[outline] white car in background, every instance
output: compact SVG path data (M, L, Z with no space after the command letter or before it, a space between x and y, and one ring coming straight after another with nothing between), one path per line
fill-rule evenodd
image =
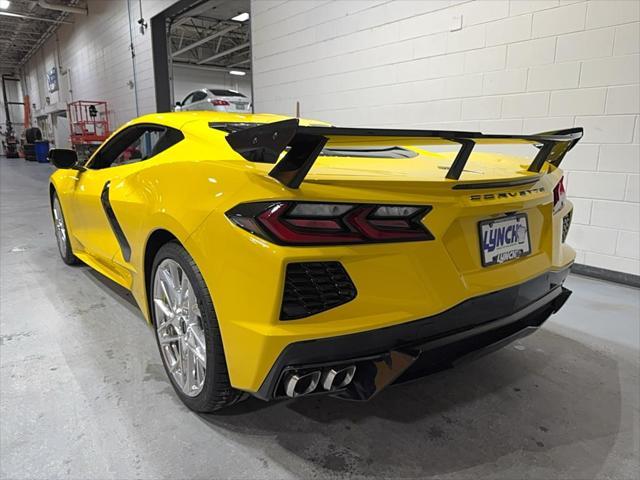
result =
M216 88L204 88L192 92L187 95L182 102L176 102L175 111L187 111L202 110L239 113L250 113L251 109L251 104L249 99L241 93L233 90Z

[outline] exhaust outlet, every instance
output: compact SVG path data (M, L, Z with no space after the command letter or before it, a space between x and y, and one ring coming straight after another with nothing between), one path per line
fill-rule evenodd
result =
M321 377L321 372L316 370L305 374L292 373L286 374L284 381L285 393L288 397L292 398L308 394L314 391L318 385Z
M324 371L322 379L322 387L326 390L333 390L346 387L353 379L355 374L356 368L354 364L341 369L331 368Z

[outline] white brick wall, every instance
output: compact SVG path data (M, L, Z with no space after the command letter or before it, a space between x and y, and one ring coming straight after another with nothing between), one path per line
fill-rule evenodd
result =
M578 261L591 265L640 275L639 249L640 211L640 61L640 0L480 0L476 1L422 0L333 0L252 0L252 13L255 105L258 111L294 114L296 101L301 101L302 115L344 125L476 129L488 132L526 133L584 125L586 136L564 161L568 191L576 209L570 241L578 250ZM462 30L452 31L453 17L462 15Z

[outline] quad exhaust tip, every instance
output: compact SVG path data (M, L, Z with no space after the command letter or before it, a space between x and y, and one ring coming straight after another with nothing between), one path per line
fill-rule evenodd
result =
M286 376L284 382L286 395L292 398L308 394L315 390L319 383L321 376L321 372L317 370L305 374L291 373Z
M325 390L329 391L346 387L352 380L355 374L356 368L354 364L341 369L331 368L323 372L322 379L322 386Z
M307 371L306 373L294 372L286 374L283 381L285 393L287 397L293 398L309 394L313 392L320 386L326 391L333 391L344 388L353 380L356 370L356 365L351 365L341 368L332 367L322 371L320 370Z

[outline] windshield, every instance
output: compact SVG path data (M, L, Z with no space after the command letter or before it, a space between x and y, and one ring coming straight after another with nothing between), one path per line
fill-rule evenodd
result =
M241 93L236 91L220 89L208 89L210 93L216 96L233 96L247 98Z

